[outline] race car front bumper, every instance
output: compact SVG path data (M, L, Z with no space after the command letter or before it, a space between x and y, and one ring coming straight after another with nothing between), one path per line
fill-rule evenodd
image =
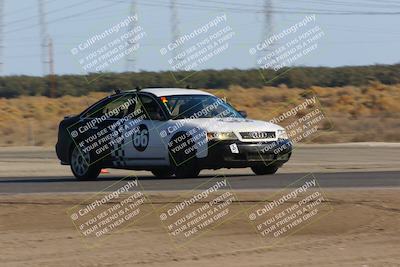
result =
M269 165L273 165L277 167L281 166L290 159L293 147L291 142L288 140L282 140L282 141L255 143L251 142L229 141L225 141L209 142L208 147L208 155L203 158L198 158L198 163L201 168L206 169L231 168L240 168L258 166L261 164Z

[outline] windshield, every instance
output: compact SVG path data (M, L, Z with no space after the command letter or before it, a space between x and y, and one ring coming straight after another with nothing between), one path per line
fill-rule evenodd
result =
M167 108L171 115L173 119L184 119L189 118L193 119L198 118L215 118L213 117L226 118L230 117L233 118L243 118L234 108L225 102L221 99L214 96L204 95L175 95L173 96L160 97L162 101Z

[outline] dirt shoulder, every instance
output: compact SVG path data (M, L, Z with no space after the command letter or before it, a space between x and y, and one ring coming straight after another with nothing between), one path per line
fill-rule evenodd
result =
M178 247L160 223L159 208L169 203L176 203L177 193L149 193L152 204L143 204L141 210L149 214L138 222L108 235L106 240L96 243L96 247L87 247L79 232L74 226L66 210L94 195L82 194L56 194L0 195L0 232L2 241L0 247L0 259L3 266L178 266L364 266L398 266L400 262L400 227L400 189L348 190L332 190L324 190L325 200L320 207L321 211L330 211L320 218L310 220L307 224L286 236L279 237L271 241L262 239L249 222L246 210L255 205L263 204L265 199L271 199L274 192L235 192L239 200L232 203L230 214L237 214L224 223Z

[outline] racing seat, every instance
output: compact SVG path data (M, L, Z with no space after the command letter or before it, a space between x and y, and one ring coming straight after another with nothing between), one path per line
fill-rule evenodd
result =
M197 112L197 111L201 111L202 107L201 103L198 102L194 100L191 100L183 104L179 107L179 117L188 117L188 114L193 114Z
M152 101L153 102L146 103L144 106L147 112L150 119L153 120L161 120L162 118L163 117L161 113L161 109L158 105L158 104Z

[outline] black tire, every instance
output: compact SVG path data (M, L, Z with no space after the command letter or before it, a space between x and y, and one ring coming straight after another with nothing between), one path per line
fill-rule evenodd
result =
M197 168L197 166L190 166L190 164L186 163L184 163L176 168L175 172L175 176L178 178L182 179L183 178L194 178L198 177L199 173L200 173L200 169Z
M175 176L178 178L195 178L199 176L200 170L197 165L197 160L194 153L194 155L186 155L183 153L179 153L175 155L175 163L173 159L171 159L171 160L174 165L175 169Z
M251 167L252 171L257 175L268 175L275 174L279 168L279 167L274 166L258 165L260 166L255 166Z
M173 141L173 146L169 147L170 151L170 160L171 166L174 170L175 176L178 178L194 178L198 176L201 170L198 168L196 154L196 149L191 150L191 153L186 154L184 149L176 150L174 149L181 143ZM173 137L172 140L177 139L181 136L187 136L185 132L180 132ZM190 136L185 139L187 143L193 145L188 140L192 137Z
M153 175L157 177L158 178L168 178L174 175L174 170L170 168L162 168L158 169L155 169L151 171Z
M70 165L72 173L73 173L77 180L84 181L92 181L97 179L101 171L101 167L96 164L94 164L90 165L90 155L89 153L85 154L83 152L81 153L77 147L74 147L70 154Z

